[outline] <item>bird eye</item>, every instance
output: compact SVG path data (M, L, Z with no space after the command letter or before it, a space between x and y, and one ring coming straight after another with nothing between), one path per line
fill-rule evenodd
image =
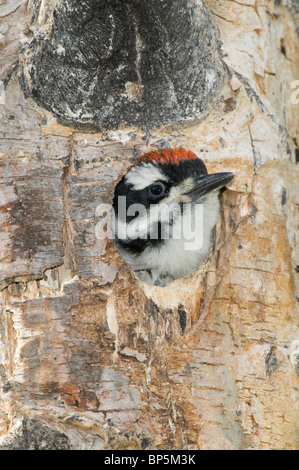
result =
M149 191L150 195L156 197L163 196L165 192L165 187L163 183L159 182L154 184L149 187Z

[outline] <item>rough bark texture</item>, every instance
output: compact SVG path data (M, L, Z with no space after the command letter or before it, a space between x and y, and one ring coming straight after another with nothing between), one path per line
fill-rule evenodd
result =
M5 103L0 105L0 401L0 449L298 449L299 351L299 329L296 299L299 295L298 177L299 105L293 104L291 83L299 78L298 41L298 2L270 0L212 0L148 1L146 10L141 1L108 1L35 0L1 2L0 13L1 80L5 82ZM161 288L141 284L123 263L111 242L96 239L96 206L112 201L114 185L138 153L166 146L182 146L193 150L204 160L210 171L235 171L234 184L224 192L214 247L207 264L192 277Z

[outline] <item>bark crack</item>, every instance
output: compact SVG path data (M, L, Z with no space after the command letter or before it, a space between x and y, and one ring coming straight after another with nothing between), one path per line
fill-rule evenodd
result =
M64 221L63 236L65 249L64 260L66 268L70 270L72 276L76 275L78 271L78 266L76 254L75 239L77 233L73 222L71 216L72 203L70 195L70 191L71 189L69 179L72 175L73 170L75 166L74 145L73 134L70 138L70 164L64 167L63 180L63 211Z

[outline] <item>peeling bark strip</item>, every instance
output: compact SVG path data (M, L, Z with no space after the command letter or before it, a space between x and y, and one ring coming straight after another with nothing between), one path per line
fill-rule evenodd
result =
M298 449L299 353L299 326L295 298L299 298L298 165L299 125L298 105L292 104L290 84L299 79L298 0L203 0L105 1L30 0L2 2L0 9L0 77L5 83L5 103L0 105L0 379L0 449L164 449ZM232 186L221 195L221 212L215 232L214 248L203 270L164 288L142 284L121 260L112 242L96 238L97 205L112 202L115 185L138 154L167 147L188 147L204 160L210 173L232 171L237 175ZM102 131L77 130L83 124L113 128L122 122L141 125ZM206 118L179 125L182 120L199 116L202 111ZM173 121L173 125L149 130L145 127Z
M40 278L46 268L63 264L64 249L63 244L62 183L62 169L60 164L52 162L47 164L34 160L25 163L21 161L17 162L10 160L0 160L0 212L1 216L0 227L2 238L2 244L0 250L0 289L15 280Z
M29 45L24 75L27 92L39 104L52 112L62 120L75 124L86 124L116 129L120 124L138 125L143 128L154 127L171 122L199 118L217 98L224 78L224 69L219 57L219 43L215 29L204 5L199 9L196 0L148 0L88 0L81 2L74 0L62 0L57 6L53 14L53 25L49 33L40 32Z

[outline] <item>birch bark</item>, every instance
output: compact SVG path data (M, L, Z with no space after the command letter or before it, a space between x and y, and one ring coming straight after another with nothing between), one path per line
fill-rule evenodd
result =
M0 9L1 86L0 134L0 449L298 449L299 351L298 309L299 281L298 181L299 177L299 102L298 5L297 1L251 0L193 0L176 2L149 0L147 10L139 2L74 2L70 0L2 2ZM111 241L96 238L98 204L111 203L115 184L137 154L166 146L188 147L204 160L210 172L235 171L235 182L223 193L214 249L205 266L187 280L180 280L162 289L140 283L121 260Z

